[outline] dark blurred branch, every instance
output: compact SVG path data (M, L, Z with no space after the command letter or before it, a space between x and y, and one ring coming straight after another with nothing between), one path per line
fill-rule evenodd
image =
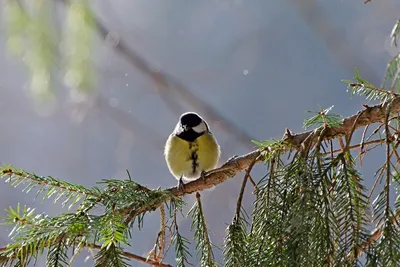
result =
M185 100L205 117L211 121L217 121L222 129L229 134L234 135L237 140L244 145L252 149L255 146L250 142L256 138L253 138L234 123L223 116L213 107L198 97L189 90L178 80L170 74L164 71L156 71L151 68L149 63L137 52L130 48L128 46L122 38L119 38L113 48L119 54L133 66L137 68L140 72L154 82L157 90L159 91L162 98L175 113L179 112L176 107L177 103L175 99L166 97L164 94L168 94L174 92ZM95 15L93 19L95 25L95 29L102 39L109 39L110 30L105 27ZM57 0L64 4L68 4L70 0Z

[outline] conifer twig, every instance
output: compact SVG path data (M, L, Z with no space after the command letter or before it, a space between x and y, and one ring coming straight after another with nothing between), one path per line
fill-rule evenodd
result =
M237 202L236 211L235 215L234 220L239 220L241 207L242 203L243 196L247 181L249 179L251 171L256 162L258 158L255 158L254 160L247 169L244 177Z
M14 170L12 168L9 168L1 170L0 175L5 176L9 176L10 178L13 176L29 180L34 183L38 185L44 185L56 187L61 190L77 193L84 195L89 196L96 198L101 198L99 197L100 196L90 192L85 192L85 191L73 188L69 188L65 186L58 182L51 181L47 181L42 177L37 176L29 173L26 173Z
M378 140L373 140L371 141L358 144L349 146L348 149L351 150L356 148L360 148L366 145L375 144L381 144L385 142L385 139L376 139ZM322 154L324 155L328 155L332 153L337 153L342 151L342 149L334 149L336 150L329 151L325 153Z
M400 95L394 92L389 90L383 89L372 87L370 87L360 83L353 83L349 84L349 86L354 87L364 87L364 88L372 90L380 93L384 93L389 95L400 96Z
M145 258L129 252L123 252L123 255L128 258L131 259L137 260L137 261L145 263L151 265L161 267L172 267L172 266L168 264L160 263L158 261L147 259ZM101 246L96 244L89 244L86 246L97 249L101 249Z
M145 258L129 252L124 251L122 254L123 256L127 258L132 259L151 265L159 267L172 267L171 265L162 263L159 262L154 260L148 259ZM102 248L100 245L96 244L86 244L86 243L82 245L85 247L92 248L100 250ZM1 247L0 250L0 252L6 252L10 249L6 247ZM58 239L53 241L55 244L58 240ZM1 256L4 257L6 256Z

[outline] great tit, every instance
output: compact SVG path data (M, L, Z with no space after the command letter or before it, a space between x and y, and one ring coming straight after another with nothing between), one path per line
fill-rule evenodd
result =
M200 177L204 177L204 173L215 168L218 163L220 155L220 148L215 138L211 132L206 121L200 117L197 113L192 112L188 112L181 115L175 128L168 138L166 142L164 153L166 162L171 173L178 181L178 188L183 189L183 183L182 178L189 181L195 180Z

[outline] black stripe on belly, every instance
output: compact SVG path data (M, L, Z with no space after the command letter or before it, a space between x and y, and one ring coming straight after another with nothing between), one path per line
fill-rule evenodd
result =
M198 161L198 155L196 151L192 151L191 155L192 165L192 172L193 174L196 173L197 167L199 166Z

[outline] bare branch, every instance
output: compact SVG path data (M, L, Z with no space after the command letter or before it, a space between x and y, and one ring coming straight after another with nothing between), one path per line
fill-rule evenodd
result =
M212 121L218 121L221 128L226 132L232 134L244 145L248 147L254 147L250 140L256 140L233 122L221 115L215 108L198 97L189 90L176 78L172 75L164 71L159 71L152 68L148 62L136 51L130 48L122 38L119 37L113 48L124 59L138 70L156 85L156 89L168 89L168 92L176 92L192 106ZM95 30L101 38L105 40L109 38L110 30L100 21L98 17L93 16ZM69 4L69 0L60 0L58 1L64 4Z

